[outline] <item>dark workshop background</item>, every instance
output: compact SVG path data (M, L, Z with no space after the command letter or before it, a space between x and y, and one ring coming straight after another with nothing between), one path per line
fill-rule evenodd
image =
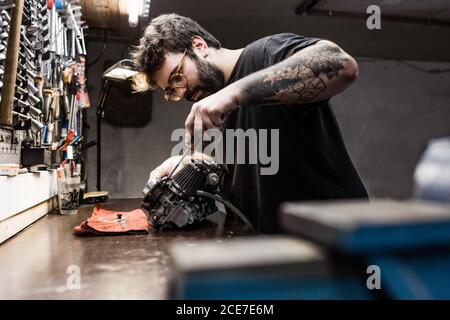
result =
M404 63L410 63L422 69L450 69L450 27L420 23L382 21L382 30L367 30L365 19L342 17L310 16L296 16L294 10L298 1L250 1L246 0L221 2L201 0L194 1L152 0L149 16L154 17L161 13L174 12L192 17L217 37L226 48L239 48L260 37L281 32L294 32L302 35L333 40L359 61L360 73L357 81L346 91L332 99L332 104L343 134L349 152L366 186L371 197L405 198L410 196L414 168L427 141L432 138L450 135L450 73L434 74L421 71ZM150 171L171 155L170 135L173 129L182 127L192 104L187 102L167 103L162 99L161 91L155 91L152 97L152 120L143 128L118 128L103 122L102 189L109 191L112 198L142 197L141 191L147 181ZM106 59L119 60L126 57L127 46L137 43L137 34L127 37L110 37L100 60L88 69L89 93L93 104L88 113L90 127L89 140L95 139L96 126L95 107L100 93L102 68ZM96 161L95 148L90 148L87 158L89 191L95 190L96 176ZM101 36L88 37L88 63L100 55L103 47L103 40ZM432 2L436 5L447 3L443 0ZM352 0L345 3L359 2Z

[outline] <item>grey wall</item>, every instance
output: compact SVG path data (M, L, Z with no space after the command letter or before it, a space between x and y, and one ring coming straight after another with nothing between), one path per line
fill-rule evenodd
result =
M420 72L397 62L359 62L360 74L354 85L333 99L334 109L349 151L371 196L403 198L410 195L414 168L427 141L431 138L450 135L450 73L438 75ZM429 69L437 67L449 69L450 64L425 63L414 62L414 64Z
M433 137L450 135L450 73L437 75L420 72L397 62L390 61L364 62L360 59L360 76L354 85L332 100L335 112L341 127L350 154L372 197L391 197L400 198L409 196L411 188L413 169L427 140ZM103 170L102 189L109 190L111 197L140 197L150 171L170 155L171 147L170 134L174 128L182 128L190 107L189 102L167 103L161 99L161 92L155 92L153 96L153 118L146 127L138 129L113 127L103 123L103 155L102 166ZM88 77L91 99L95 107L99 93L101 71L103 64L103 59L89 69ZM95 147L88 152L88 176L89 190L95 190ZM121 43L109 43L103 58L120 60L125 45ZM101 50L102 42L88 41L88 51L92 60ZM450 63L414 62L424 68L450 68ZM88 113L91 126L90 135L95 136L95 111L92 107ZM343 46L351 54L351 48ZM350 37L345 41L352 43Z

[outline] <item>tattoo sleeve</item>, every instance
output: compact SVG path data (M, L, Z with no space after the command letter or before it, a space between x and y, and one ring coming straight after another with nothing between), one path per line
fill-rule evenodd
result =
M297 53L278 64L258 72L249 76L249 79L243 78L243 104L295 104L312 102L323 97L327 97L325 93L330 86L336 86L340 81L340 71L345 68L345 64L348 60L347 56L338 46L326 43L318 44L307 48Z

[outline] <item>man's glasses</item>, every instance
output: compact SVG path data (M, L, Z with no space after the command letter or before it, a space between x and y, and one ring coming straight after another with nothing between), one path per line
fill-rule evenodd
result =
M183 73L183 67L187 49L186 49L183 54L181 61L174 73L170 76L169 81L168 80L169 85L168 87L164 89L164 97L166 101L178 101L182 99L182 97L178 96L176 93L176 89L179 88L183 88L188 87L188 80L184 74Z

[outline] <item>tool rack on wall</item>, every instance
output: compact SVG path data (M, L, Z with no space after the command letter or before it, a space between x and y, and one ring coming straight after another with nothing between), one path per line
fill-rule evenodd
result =
M15 0L13 1L0 1L0 84L1 88L0 113L0 164L5 163L20 164L23 168L46 169L54 167L65 159L65 152L68 145L74 146L75 158L80 152L83 135L83 114L90 104L86 88L85 63L87 53L84 38L85 25L82 19L80 0Z

